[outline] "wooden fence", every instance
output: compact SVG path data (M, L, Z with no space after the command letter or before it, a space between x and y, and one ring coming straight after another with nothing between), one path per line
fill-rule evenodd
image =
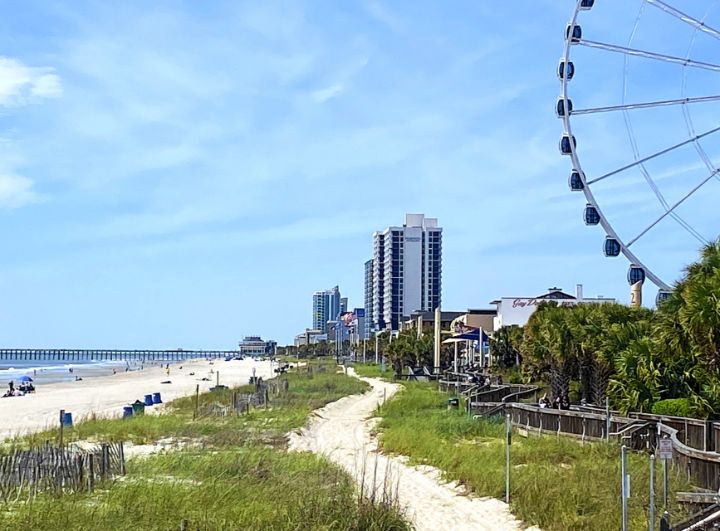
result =
M539 408L536 404L520 403L513 401L523 395L528 396L534 392L530 389L514 389L510 386L495 387L474 393L468 403L469 413L488 414L509 413L514 427L531 432L569 436L584 440L613 439L637 450L655 451L660 436L672 439L674 454L672 465L687 474L688 480L698 487L717 492L720 488L720 453L713 450L720 447L720 423L696 419L639 413L621 414L611 410L608 415L605 410L591 406L574 406L569 410Z
M28 450L14 450L11 454L0 455L0 496L5 502L26 495L31 497L42 491L58 492L92 490L96 482L126 473L123 443L119 443L103 443L91 451L46 445Z
M267 407L273 398L280 396L289 390L289 383L287 379L282 378L265 381L259 377L256 382L254 391L250 393L242 393L235 391L223 395L219 395L212 401L197 406L196 418L214 417L221 416L238 415L249 412L251 408Z

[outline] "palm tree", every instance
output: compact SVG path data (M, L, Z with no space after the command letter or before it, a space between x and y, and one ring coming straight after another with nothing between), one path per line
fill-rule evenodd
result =
M515 325L503 327L496 331L490 339L490 347L492 352L497 359L499 364L507 369L520 364L521 360L521 351L524 331L522 327Z

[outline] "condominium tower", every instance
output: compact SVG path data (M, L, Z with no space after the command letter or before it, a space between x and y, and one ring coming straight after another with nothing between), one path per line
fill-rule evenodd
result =
M318 291L313 294L313 314L312 321L314 330L318 330L323 333L327 333L327 322L337 320L341 312L341 298L339 288L340 287L336 286L330 290ZM345 298L345 305L347 303Z
M373 286L373 261L372 259L365 262L365 293L364 302L365 314L363 334L362 339L368 339L371 337L374 326L373 319L373 295L374 291Z
M372 266L372 283L366 282L366 302L372 293L370 311L374 330L398 330L403 319L416 311L432 311L441 304L442 239L442 230L435 218L427 218L422 214L406 214L405 223L402 227L389 227L382 231L373 233L374 244Z

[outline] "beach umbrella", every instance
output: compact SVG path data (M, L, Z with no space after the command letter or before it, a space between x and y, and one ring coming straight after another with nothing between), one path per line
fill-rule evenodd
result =
M24 382L32 382L33 380L32 378L26 375L19 377L19 381Z

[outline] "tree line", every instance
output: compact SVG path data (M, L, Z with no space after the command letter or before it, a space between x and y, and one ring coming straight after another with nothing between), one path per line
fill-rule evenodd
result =
M629 307L617 304L596 304L560 305L552 301L541 304L524 327L506 327L496 332L491 340L491 348L500 366L511 367L518 365L524 381L545 381L554 396L568 395L572 390L589 403L603 404L608 396L613 406L623 411L639 411L705 417L720 413L720 240L704 246L699 260L685 269L684 276L675 286L669 298L659 304L657 310Z

